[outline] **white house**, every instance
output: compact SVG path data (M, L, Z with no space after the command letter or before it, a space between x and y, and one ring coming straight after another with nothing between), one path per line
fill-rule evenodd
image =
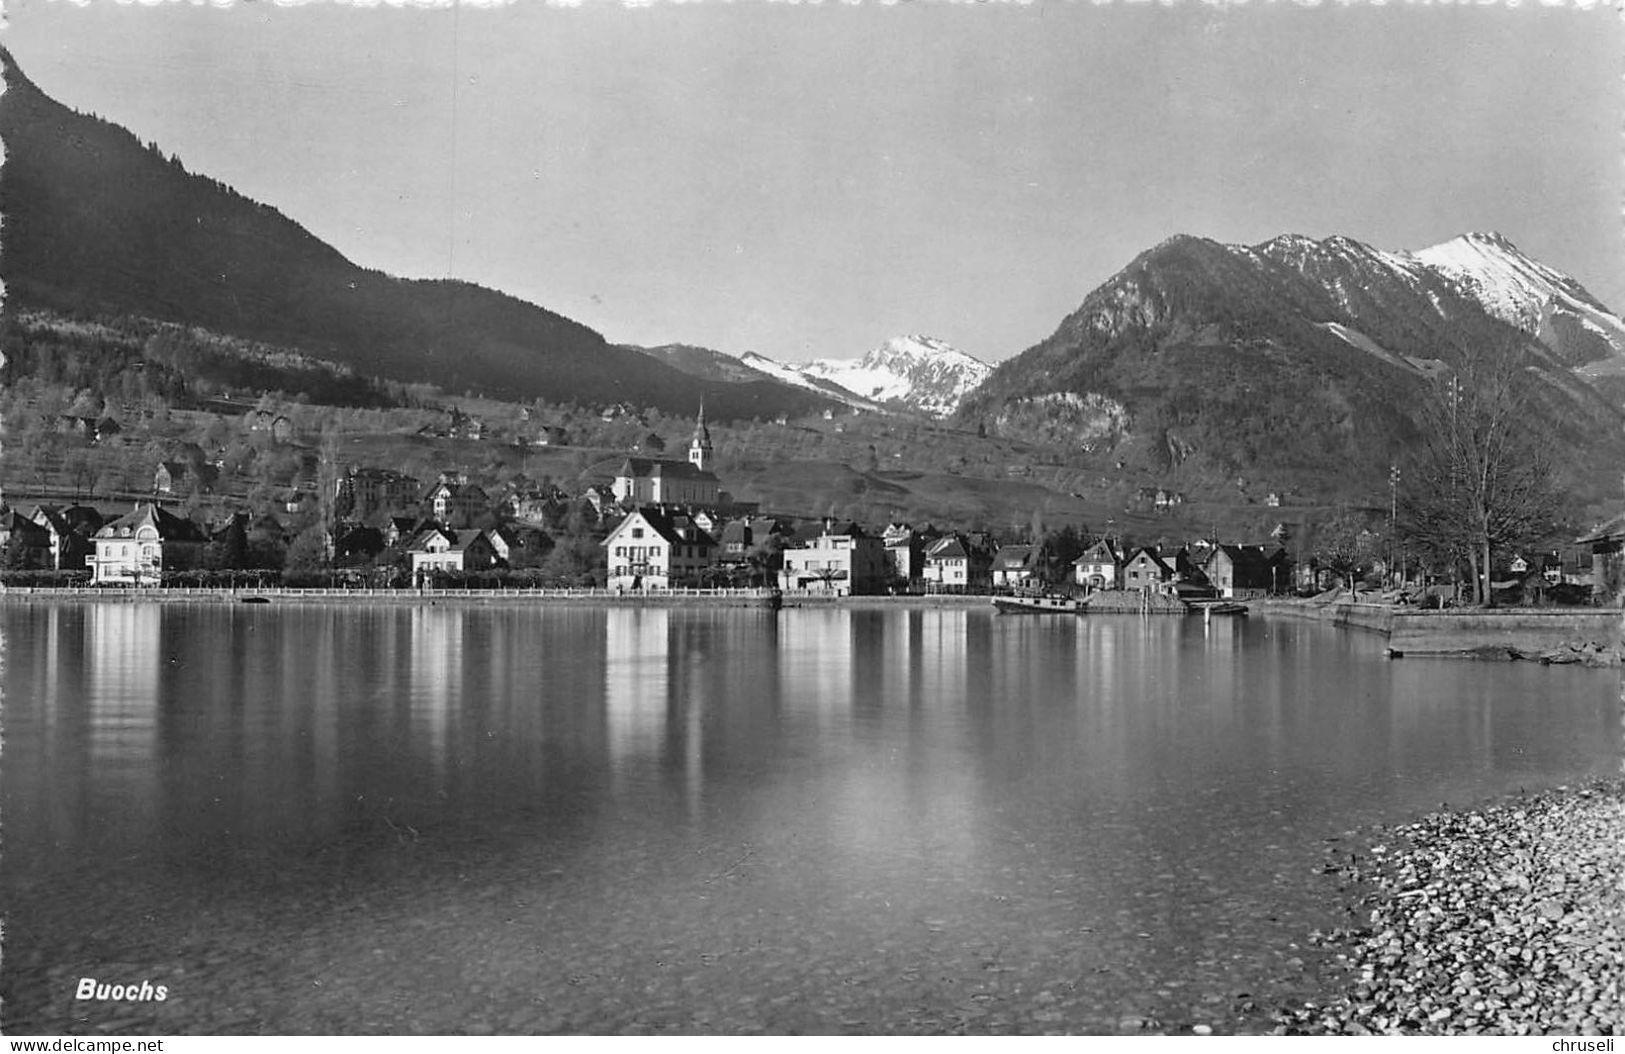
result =
M1110 590L1120 588L1123 561L1112 542L1102 540L1092 546L1073 562L1075 583L1093 590Z
M151 503L143 503L124 516L105 524L94 535L95 552L85 558L92 571L92 584L111 583L157 585L164 571L190 569L198 566L207 540L201 528L190 520L174 515Z
M950 588L985 587L991 580L991 558L961 535L947 535L932 543L925 551L923 577L926 582Z
M880 592L889 572L885 548L881 539L864 534L854 525L827 525L821 535L807 540L803 545L784 550L780 582L783 589L834 593L838 595L866 595Z
M1002 546L994 555L992 563L992 580L995 587L1030 587L1038 583L1038 568L1039 546L1022 544Z
M470 528L458 530L433 526L419 532L406 547L406 553L414 580L423 572L444 571L469 571L486 570L495 565L496 553L485 531Z
M641 506L629 512L602 543L607 551L607 585L613 589L666 588L694 583L702 572L716 563L717 546L714 540L687 516L670 512L658 506Z

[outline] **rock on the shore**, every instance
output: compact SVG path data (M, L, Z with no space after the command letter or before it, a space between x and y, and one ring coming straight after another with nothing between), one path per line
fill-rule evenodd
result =
M1525 797L1468 812L1441 812L1387 832L1384 840L1350 852L1329 869L1368 888L1369 925L1316 936L1346 963L1346 992L1336 1001L1277 1013L1281 1033L1525 1034L1618 1035L1625 1030L1625 783L1617 780L1582 790Z

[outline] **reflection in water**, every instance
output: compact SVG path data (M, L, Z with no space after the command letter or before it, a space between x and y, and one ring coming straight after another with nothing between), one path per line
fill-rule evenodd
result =
M615 608L606 613L604 695L610 764L617 777L617 787L624 787L628 773L660 752L666 739L671 683L671 613L664 609Z
M1612 672L1382 658L1379 639L1306 623L1247 620L997 617L983 610L805 609L782 612L441 607L304 608L93 604L0 607L0 694L5 706L5 904L24 923L8 931L8 957L101 941L90 955L134 961L249 939L256 956L216 958L189 983L222 988L191 1006L234 1005L230 991L276 990L266 1028L294 1032L354 1027L378 1006L413 1005L416 1017L375 1021L375 1027L445 1032L485 1003L466 995L474 983L507 1008L545 1007L554 1018L496 1017L497 1029L618 1030L657 1020L669 1027L760 1028L807 1031L953 1028L959 1009L1001 1007L1021 993L1068 992L1060 1028L1099 1030L1148 993L1249 992L1284 975L1283 949L1320 919L1319 840L1361 823L1618 768L1625 699ZM67 1027L27 992L6 1001L8 1021ZM119 860L115 879L82 866L90 857Z
M143 813L151 809L155 775L153 764L161 676L167 663L175 660L164 653L160 638L161 620L155 605L116 604L91 607L85 642L86 672L84 704L89 714L88 764L95 770L98 792L117 797ZM70 707L80 701L68 700Z
M469 612L447 607L417 607L410 610L411 626L409 645L411 679L409 696L412 731L419 750L426 751L438 782L444 778L449 726L463 709L464 661L467 645L465 632L469 622Z

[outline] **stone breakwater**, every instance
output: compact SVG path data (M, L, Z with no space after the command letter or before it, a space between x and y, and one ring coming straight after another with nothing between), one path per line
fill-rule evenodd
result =
M1272 598L1253 603L1257 613L1327 622L1350 628L1379 633L1387 638L1389 655L1394 658L1440 656L1596 666L1619 666L1625 659L1625 613L1617 609L1575 608L1467 608L1433 612L1389 603L1353 602L1338 596L1329 600Z
M1410 824L1380 830L1359 847L1333 846L1323 870L1365 894L1360 906L1369 906L1369 924L1311 935L1333 955L1345 987L1335 998L1277 1012L1275 1032L1285 1034L1558 1034L1615 1036L1625 1031L1625 781L1612 781L1581 789L1521 797L1473 811L1436 813Z

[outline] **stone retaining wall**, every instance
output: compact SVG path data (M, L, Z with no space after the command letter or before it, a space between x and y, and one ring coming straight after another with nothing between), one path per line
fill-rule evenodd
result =
M1325 604L1279 601L1259 603L1254 609L1263 614L1305 618L1381 633L1387 636L1389 649L1399 655L1439 655L1472 653L1497 649L1531 653L1583 642L1617 644L1625 631L1625 613L1615 609L1488 609L1425 611L1388 605L1351 602Z
M1096 614L1137 614L1141 613L1183 615L1191 613L1189 607L1181 599L1158 594L1148 595L1138 590L1102 590L1091 594L1085 601L1086 612Z

